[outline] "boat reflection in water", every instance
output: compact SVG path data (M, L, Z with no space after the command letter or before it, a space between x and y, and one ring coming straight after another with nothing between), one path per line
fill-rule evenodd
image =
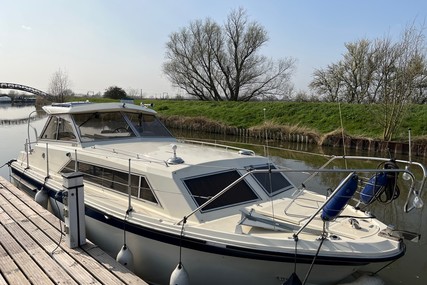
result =
M307 284L334 284L368 264L374 271L403 256L405 252L404 237L414 239L418 236L389 227L371 215L366 209L379 201L387 203L397 199L402 199L404 213L422 207L421 195L427 171L421 163L377 157L334 156L319 169L290 169L252 151L220 144L174 138L158 119L155 112L147 107L124 103L103 103L74 102L44 106L49 118L36 141L27 140L26 147L10 165L13 182L33 194L46 195L51 206L57 203L60 209L54 213L63 219L63 175L79 171L84 177L86 230L88 238L112 255L121 254L124 247L131 252L133 270L146 281L153 284L166 284L182 278L193 284L283 284L291 276L297 276ZM398 189L404 173L408 178L408 189ZM334 185L320 186L327 176L336 179ZM360 167L360 162L370 160L376 164L373 168ZM411 171L417 168L419 175L415 176Z

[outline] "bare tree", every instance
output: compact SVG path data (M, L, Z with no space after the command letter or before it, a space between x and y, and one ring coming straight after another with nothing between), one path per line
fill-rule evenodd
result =
M345 91L346 102L363 103L371 103L371 97L369 92L371 87L373 74L376 67L373 59L375 53L370 49L371 44L369 40L363 39L353 43L346 43L347 53L345 54L343 59L340 63L341 70L339 79L343 84Z
M281 96L288 95L291 75L294 73L295 59L282 59L275 61L259 54L259 50L268 40L267 33L263 27L256 22L249 22L245 10L241 8L229 14L226 24L222 27L208 18L204 21L198 20L190 23L189 27L183 28L178 32L172 33L167 44L166 61L163 66L163 71L173 84L201 100L214 100L247 101L253 98L264 96Z
M405 117L406 117L408 108L420 85L418 80L426 74L425 41L424 35L422 31L410 26L404 32L400 41L390 46L392 47L381 50L383 57L381 68L383 78L378 86L380 97L379 112L375 112L380 116L378 121L383 128L383 136L384 140L390 140Z
M341 82L342 74L341 76L342 71L339 65L335 64L327 66L326 70L320 69L316 69L313 74L313 79L309 86L312 89L317 91L320 95L320 97L324 97L324 100L328 102L338 102L340 99L340 92L342 92L342 87L343 83Z
M139 93L141 93L139 89L132 88L128 88L126 91L127 96L133 98L137 98L141 96L141 94Z
M427 67L426 70L423 74L420 74L418 78L416 80L414 93L412 99L412 103L417 104L426 104L427 102Z
M342 59L337 63L329 65L326 69L316 69L313 75L314 77L309 87L326 96L326 100L334 102L341 101L352 103L372 103L371 91L373 82L373 75L376 68L376 64L374 60L375 54L371 49L371 43L368 39L364 39L351 43L344 43L347 50Z
M59 102L64 102L64 98L70 91L69 87L70 83L69 81L68 74L60 69L58 69L52 76L49 84L48 93L56 97L56 99L57 97Z

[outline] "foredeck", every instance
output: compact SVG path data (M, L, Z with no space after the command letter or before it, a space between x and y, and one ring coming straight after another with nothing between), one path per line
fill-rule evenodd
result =
M61 231L64 227L57 218L39 205L28 196L0 176L0 284L147 284L145 282L89 241L83 246L71 249L66 245L64 236L61 239Z

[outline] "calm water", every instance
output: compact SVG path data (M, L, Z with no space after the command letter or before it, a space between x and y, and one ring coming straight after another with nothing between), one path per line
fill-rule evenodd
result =
M422 209L404 215L402 208L404 198L394 202L386 207L382 206L376 207L374 214L388 224L393 224L398 228L421 233L421 240L417 243L407 241L407 252L405 256L381 271L379 275L387 284L392 285L402 284L423 285L427 284L427 206ZM16 107L0 105L0 166L15 158L20 150L24 148L25 140L30 132L31 139L35 138L33 128L28 129L27 124L23 122L35 108L31 106ZM296 149L305 152L310 152L328 154L342 154L342 150L320 147L311 145L285 144L277 146L270 142L268 153L276 163L289 167L305 169L322 165L326 160L320 156L310 156L303 153L297 154L288 152L283 148ZM200 134L184 132L174 130L174 134L179 137L211 139L225 141L234 144L242 145L262 154L266 149L263 142L244 140L219 135L208 137L200 137ZM42 117L38 117L32 121L32 126L40 132L46 120ZM0 175L6 178L9 176L9 167L5 166L0 169ZM427 194L423 193L423 200L427 203ZM403 191L402 198L406 196L407 192ZM347 149L347 154L351 154ZM36 113L32 114L37 117Z

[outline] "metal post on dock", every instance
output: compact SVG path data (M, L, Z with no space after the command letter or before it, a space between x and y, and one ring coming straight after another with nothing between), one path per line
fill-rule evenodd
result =
M26 167L28 170L29 166L29 153L30 153L29 149L30 145L29 147L30 144L28 140L27 139L25 144L26 158Z
M46 163L46 177L47 177L51 176L49 174L49 150L48 143L46 143L46 157L45 155Z
M63 174L63 183L64 189L63 198L64 210L63 212L64 216L66 239L67 245L71 248L77 247L86 243L85 220L84 192L83 177L83 173L79 172L74 172L72 173L67 173Z

